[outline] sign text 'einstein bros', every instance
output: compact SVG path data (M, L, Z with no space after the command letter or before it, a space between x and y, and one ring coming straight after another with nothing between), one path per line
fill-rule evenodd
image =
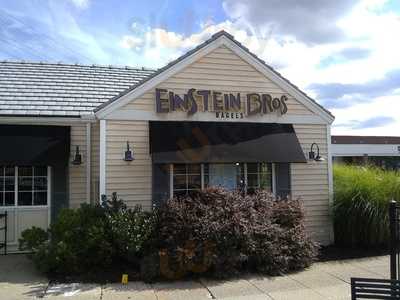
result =
M187 112L188 115L193 115L199 111L206 112L210 111L215 113L217 118L231 119L244 117L244 115L249 116L260 114L277 113L281 115L286 114L288 109L286 102L289 99L284 95L278 97L274 97L269 94L251 93L244 94L238 93L225 93L209 90L197 90L193 88L189 89L186 94L178 94L168 90L156 88L156 109L157 113L168 113L178 111Z

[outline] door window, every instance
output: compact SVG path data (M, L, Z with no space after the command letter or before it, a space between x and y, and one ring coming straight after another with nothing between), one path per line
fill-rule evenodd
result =
M0 206L33 206L48 205L48 171L46 166L0 166Z
M0 206L14 206L15 202L15 169L14 167L6 166L0 166Z

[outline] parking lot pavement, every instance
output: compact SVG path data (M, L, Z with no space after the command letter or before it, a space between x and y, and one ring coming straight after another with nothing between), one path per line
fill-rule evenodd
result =
M49 299L54 300L63 299L90 300L94 299L103 300L113 299L118 300L181 300L213 299L236 300L275 300L286 299L303 300L324 299L341 300L350 299L350 276L363 277L389 278L389 257L385 256L348 260L316 263L311 267L304 271L284 276L273 277L254 275L244 275L239 278L227 280L215 280L203 279L192 281L163 282L152 284L148 284L141 282L130 282L126 285L116 284L108 284L104 285L76 283L60 284L50 284L46 278L35 270L31 262L23 255L0 256L0 299L14 300L35 299Z

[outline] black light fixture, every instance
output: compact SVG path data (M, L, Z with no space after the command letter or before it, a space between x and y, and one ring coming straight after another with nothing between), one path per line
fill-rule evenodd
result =
M134 159L132 150L130 150L129 140L128 142L127 140L127 150L125 151L124 160L125 161L133 161Z
M314 160L318 162L320 161L324 161L325 160L324 158L320 156L319 151L319 147L317 143L312 143L311 148L309 154L309 158L310 160ZM317 152L316 154L313 150L315 146L317 148Z
M76 146L76 149L74 159L72 162L73 165L81 165L82 163L82 157L79 151L79 146Z

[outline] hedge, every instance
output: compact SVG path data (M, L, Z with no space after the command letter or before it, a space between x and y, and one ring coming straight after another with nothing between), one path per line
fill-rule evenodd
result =
M150 212L145 212L139 207L128 209L115 195L104 207L84 204L78 209L64 209L46 233L34 228L25 231L20 242L22 249L32 251L31 257L40 270L52 277L61 278L79 278L88 274L103 274L108 272L116 276L110 280L118 280L117 274L130 271L138 278L151 282L160 278L178 279L200 273L202 276L221 277L231 276L240 272L249 271L272 275L282 274L302 269L310 265L317 255L317 246L306 233L304 222L304 213L300 201L292 199L277 200L270 194L260 191L252 195L245 195L239 192L213 188L199 192L194 196L168 200Z

